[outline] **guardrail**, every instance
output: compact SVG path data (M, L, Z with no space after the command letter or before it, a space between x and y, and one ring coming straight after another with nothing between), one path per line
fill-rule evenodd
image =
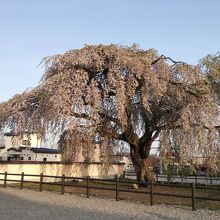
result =
M143 191L122 188L121 184L141 184L140 182L121 179L117 176L113 179L99 179L88 177L90 176L84 177L75 177L65 176L65 173L61 176L57 176L45 175L42 172L40 175L26 174L25 175L23 171L21 174L12 173L0 173L0 176L3 176L3 178L0 178L0 181L3 181L3 187L6 188L8 182L20 183L20 189L22 190L24 187L24 183L30 183L39 184L39 191L42 192L43 190L43 185L55 185L60 186L60 193L63 195L65 192L65 187L78 187L86 189L86 197L89 198L91 189L108 190L115 191L115 197L116 201L120 201L120 192L139 193L143 194ZM150 199L150 204L154 206L154 200L155 196L175 197L191 199L191 206L193 211L196 210L196 199L203 200L220 201L220 198L212 198L206 197L196 196L196 189L220 190L220 187L208 187L196 186L194 182L186 185L176 184L168 184L154 183L152 182L148 184L149 188L149 192L144 192L145 194L149 195ZM191 191L191 195L187 195L168 193L163 193L154 191L154 186L182 187L187 188ZM89 183L93 182L91 181L108 182L114 183L115 187L113 188L109 188L98 186L93 186ZM81 180L86 181L86 185L71 185L65 180ZM60 182L45 182L43 178L55 178L60 179ZM39 177L39 181L25 180L25 177ZM20 179L10 179L9 176L16 176Z
M217 184L214 182L219 181L220 184L220 176L216 176L208 175L204 176L196 175L186 176L176 175L172 175L170 178L171 180L169 180L169 177L168 175L164 174L157 174L157 173L155 174L156 180L155 178L156 182L162 181L163 182L172 182L172 180L178 179L182 182L189 180L190 180L196 183L195 184L199 183L199 181L204 181L204 184L208 184L208 183L212 185L213 184ZM136 177L136 173L133 171L124 171L123 174L123 178L130 177Z

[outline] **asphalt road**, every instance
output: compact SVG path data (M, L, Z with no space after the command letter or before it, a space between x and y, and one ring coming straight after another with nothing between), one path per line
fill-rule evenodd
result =
M165 175L158 175L157 181L169 182L174 182L191 183L196 182L195 177L189 176L185 178L181 179L181 177L173 177L172 176L171 181L168 181L167 176ZM211 185L213 184L220 185L220 181L219 177L214 177L212 178L214 179L210 180L211 179L204 176L198 176L197 181L197 183ZM132 173L133 174L126 175L126 178L136 180L136 175Z
M163 219L167 220L169 219L173 220L182 219L186 220L189 219L198 219L200 220L205 219L220 220L220 211L199 210L194 212L193 213L189 207L182 207L159 205L152 206L133 202L121 201L116 202L114 200L92 197L88 199L83 196L85 195L74 195L68 194L62 195L52 192L41 192L25 189L21 190L12 188L0 188L0 220L67 220L77 219L88 220L98 220L102 219L108 220L112 219L116 220L121 219L131 220L142 219L151 219L159 220Z
M197 183L204 184L213 185L211 184L216 184L220 185L220 181L219 176L217 180L217 178L213 178L213 180L210 180L210 179L203 176L199 176L197 180ZM193 177L188 177L183 179L183 181L180 177L178 178L172 178L172 182L176 182L191 183L196 182L195 178ZM158 177L158 181L162 181L166 182L168 181L166 177L160 176Z

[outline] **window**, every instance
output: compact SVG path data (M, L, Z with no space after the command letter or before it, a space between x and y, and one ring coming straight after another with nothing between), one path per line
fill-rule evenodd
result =
M20 160L24 160L24 157L20 157Z
M28 140L22 140L22 145L23 145L27 146L30 145L30 141Z
M28 160L31 160L31 157L28 157Z
M43 161L46 162L47 160L47 158L43 158Z

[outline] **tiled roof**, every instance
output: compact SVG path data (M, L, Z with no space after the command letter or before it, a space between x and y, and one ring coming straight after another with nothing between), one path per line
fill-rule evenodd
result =
M12 148L10 148L6 151L10 151L13 150L11 151L21 152L22 150L18 148L10 147Z
M6 132L5 134L4 132L4 136L10 136L8 137L12 136L16 136L16 134L12 132Z
M59 150L57 149L43 148L31 148L29 149L35 153L44 153L51 154L55 154L59 153Z

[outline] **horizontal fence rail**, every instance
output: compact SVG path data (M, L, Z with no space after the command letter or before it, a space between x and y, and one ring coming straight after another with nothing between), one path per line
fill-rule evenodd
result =
M115 191L115 197L116 201L120 201L120 192L136 193L149 195L151 205L154 205L155 201L155 196L175 197L182 198L191 199L192 211L196 210L196 200L201 200L220 201L220 198L213 198L201 196L196 196L196 189L215 190L220 190L220 187L214 187L196 186L195 182L182 185L178 184L170 184L154 183L153 181L148 184L149 188L149 192L145 192L132 189L127 189L123 188L123 184L144 184L137 181L129 181L124 179L120 179L118 175L115 176L115 179L103 179L91 178L90 176L84 177L72 177L63 175L59 176L45 175L42 172L40 175L26 174L25 175L23 171L21 174L12 173L0 173L0 181L3 181L3 187L6 188L8 182L20 183L20 189L24 189L24 183L30 183L39 184L39 191L42 192L44 185L51 185L60 186L60 192L62 196L65 192L65 187L77 187L86 189L86 197L89 198L91 193L90 194L91 189L95 189L111 191ZM183 195L175 193L163 193L154 191L155 186L170 187L180 187L185 188L190 190L190 195ZM91 186L92 181L113 183L115 187L108 188L101 186ZM80 181L85 181L86 185L69 184L66 180ZM44 181L44 178L53 178L60 179L60 182L48 182ZM38 177L40 180L25 180L25 177ZM18 179L10 179L11 176L16 176L21 178Z

